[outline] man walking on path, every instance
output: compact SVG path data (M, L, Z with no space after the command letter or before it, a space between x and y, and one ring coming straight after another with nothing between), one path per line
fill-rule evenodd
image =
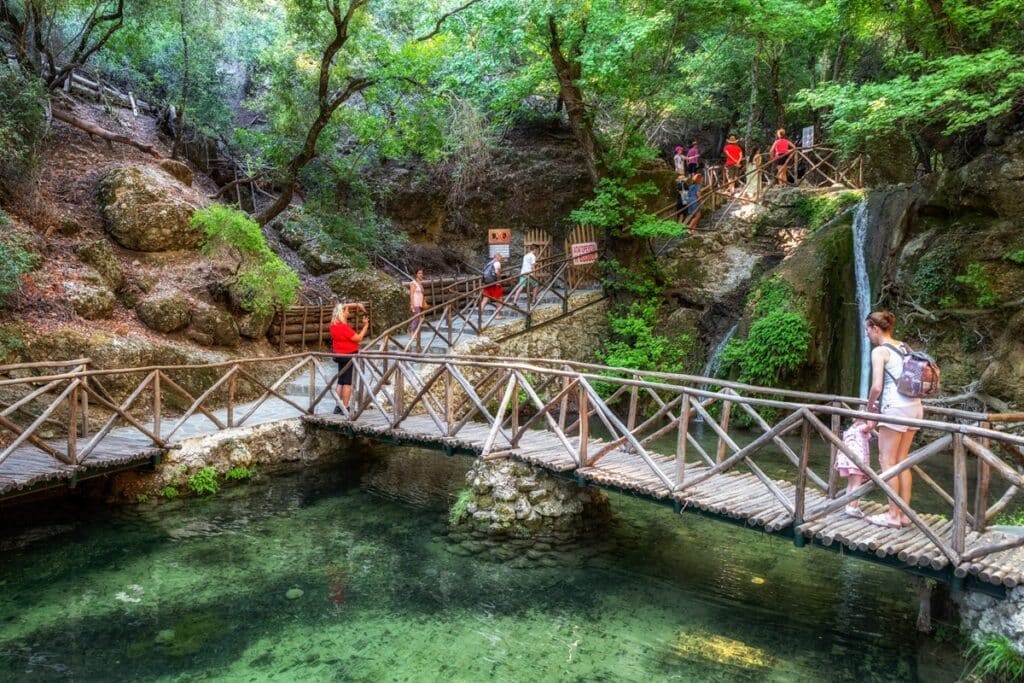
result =
M735 184L741 169L741 163L743 159L743 150L738 144L738 139L732 134L727 140L727 144L723 147L723 152L725 156L725 169L726 179L728 183L727 191L730 193L734 192Z
M518 301L521 293L525 292L527 296L527 302L536 305L539 291L538 281L533 277L533 273L537 257L536 253L537 249L536 245L530 245L524 255L521 268L517 289L518 290L512 303L513 306L518 306Z

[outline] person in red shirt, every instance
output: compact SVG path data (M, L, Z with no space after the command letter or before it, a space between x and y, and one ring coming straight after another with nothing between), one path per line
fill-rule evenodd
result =
M733 134L727 138L727 144L723 147L723 152L725 156L725 172L728 185L728 192L733 192L737 178L742 167L741 163L743 159L743 150L738 144L738 140Z
M332 340L332 347L335 361L338 365L338 379L337 394L346 415L348 412L352 389L352 381L354 361L359 349L359 343L364 338L369 326L369 316L365 317L361 330L358 334L349 324L350 317L353 309L357 309L366 314L366 310L363 304L340 304L335 305L329 330ZM342 407L336 406L334 412L343 413Z
M786 134L785 130L780 128L776 132L776 139L770 150L770 156L776 165L776 176L779 183L784 185L788 183L788 167L793 155L795 147L785 136Z

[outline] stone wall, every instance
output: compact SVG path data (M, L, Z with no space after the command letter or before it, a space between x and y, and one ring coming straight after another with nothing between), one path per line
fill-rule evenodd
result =
M141 498L161 495L167 487L173 487L178 494L184 495L189 492L188 478L206 467L213 467L220 477L233 468L255 468L261 473L287 468L291 465L305 465L338 456L352 450L354 442L338 433L316 429L307 429L301 419L297 418L248 427L230 429L207 435L181 440L180 447L167 451L160 464L150 471L134 470L117 474L112 478L107 497L112 502L136 502Z
M529 537L563 541L573 540L588 531L605 525L611 517L607 495L599 489L578 486L575 482L557 477L542 469L509 459L494 461L476 461L466 476L468 488L451 514L456 525L469 532L469 536L486 537Z
M609 335L608 320L608 303L606 299L561 320L544 325L539 324L562 313L560 306L542 307L533 318L534 327L527 331L523 322L514 322L500 328L502 334L508 334L510 324L523 328L523 333L494 345L491 350L481 351L490 355L561 359L585 362L592 362L601 342ZM596 293L573 298L573 307L583 305L602 296Z
M956 600L959 606L962 625L970 631L972 639L976 642L980 642L990 636L1004 636L1012 643L1019 654L1024 658L1024 586L1019 586L1008 592L1006 599L1002 600L980 593L965 591Z

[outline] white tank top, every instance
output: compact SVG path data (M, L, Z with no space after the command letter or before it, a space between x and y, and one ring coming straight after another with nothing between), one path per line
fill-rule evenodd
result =
M886 345L885 349L888 353L889 357L885 364L884 382L881 400L882 408L912 406L920 404L920 399L906 397L898 392L896 384L903 371L903 355Z

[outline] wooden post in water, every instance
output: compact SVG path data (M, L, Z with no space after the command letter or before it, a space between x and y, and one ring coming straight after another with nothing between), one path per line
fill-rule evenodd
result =
M953 433L953 486L954 490L951 535L951 547L954 552L960 554L964 552L966 529L967 495L967 472L966 453L962 434Z

